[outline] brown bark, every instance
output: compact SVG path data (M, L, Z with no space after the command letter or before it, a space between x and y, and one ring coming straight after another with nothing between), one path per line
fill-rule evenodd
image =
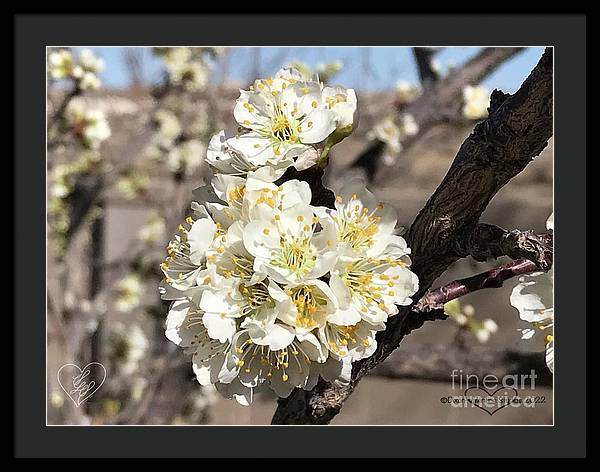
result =
M437 189L416 218L406 236L413 255L413 271L419 276L420 288L414 299L418 300L444 271L461 256L456 251L457 240L476 228L479 218L495 194L513 177L523 170L527 164L545 148L552 132L553 53L548 47L530 75L513 96L495 90L492 96L489 118L478 124L459 150L447 174ZM343 387L335 386L321 380L312 391L296 390L287 398L280 399L272 424L327 424L333 419L362 377L386 358L399 344L404 336L424 322L422 313L413 311L411 307L402 307L397 315L390 319L386 330L378 334L378 348L372 356L354 364L351 384ZM478 71L486 68L483 63Z
M541 270L548 270L552 264L553 256L553 232L548 232L536 235L533 231L524 231L516 230L508 231L493 225L485 224L479 224L463 238L459 238L456 243L456 252L461 258L469 255L477 261L482 262L489 259L507 256L513 259L525 258L536 263Z

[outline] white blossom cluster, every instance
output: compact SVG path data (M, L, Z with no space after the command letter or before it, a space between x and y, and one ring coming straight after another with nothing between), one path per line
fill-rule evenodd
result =
M80 101L72 101L69 105L65 113L65 120L72 134L86 147L90 149L97 150L103 142L111 136L111 129L105 114L103 111L89 108Z
M377 140L385 143L385 149L383 158L383 162L387 165L393 165L403 148L402 143L409 137L416 135L419 131L419 127L412 115L408 113L403 113L397 121L391 117L387 117L379 122L367 133L367 137L371 140Z
M137 235L138 239L147 246L150 247L160 242L164 236L166 229L166 224L164 219L157 210L153 210L150 215L146 224L140 228Z
M481 343L486 343L490 338L494 334L498 331L498 326L494 320L490 318L486 318L481 320L475 318L475 310L473 306L469 304L461 305L458 298L444 304L444 312L458 325L462 328L474 334L475 338Z
M211 69L210 57L216 56L223 53L219 48L179 47L159 47L154 49L155 53L160 56L163 60L169 79L172 84L181 86L190 92L202 90L207 86Z
M399 80L396 84L396 94L398 101L402 104L406 104L414 101L417 97L421 95L422 91L420 85L416 84L403 80Z
M298 60L292 62L291 67L301 73L305 80L310 80L316 76L322 83L328 83L334 75L341 71L344 65L342 61L339 60L327 63L320 62L315 65L314 69L307 64Z
M69 49L60 49L60 50L51 52L48 56L48 73L53 80L61 80L70 79L75 81L79 89L83 90L94 89L98 89L101 84L98 74L104 69L104 63L103 59L98 57L89 49L82 49L76 59Z
M127 200L132 200L144 194L148 191L151 182L150 177L144 170L132 168L122 173L117 179L114 184L114 187L121 196Z
M282 69L272 78L256 81L250 90L242 91L233 113L242 130L231 138L220 132L211 141L206 157L214 172L210 185L194 190L193 216L188 217L167 247L168 256L161 266L165 278L160 286L162 299L173 300L166 322L166 337L192 355L193 368L200 385L214 385L222 395L248 405L257 389L269 387L284 398L295 388L312 389L320 377L341 384L349 382L352 363L371 355L376 348L375 335L398 310L397 305L409 305L418 287L418 278L410 269L410 250L403 238L395 234L396 216L393 207L379 203L360 181L349 182L336 198L334 208L313 206L310 184L299 180L277 181L289 166L303 169L315 164L328 146L349 134L355 124L356 96L353 90L303 79L294 69Z
M65 248L66 238L71 220L71 216L69 200L73 193L77 182L82 176L94 172L99 172L105 170L105 165L97 151L84 150L76 160L63 162L56 164L49 173L48 202L48 212L49 234L56 251L61 254ZM93 218L94 211L90 211L89 218Z
M111 323L109 337L110 349L114 362L118 366L119 372L127 376L133 375L139 370L139 366L145 357L150 344L144 332L140 326L135 323L127 325L121 322Z
M161 109L156 112L153 118L156 124L157 132L145 152L148 157L158 161L164 159L168 167L172 172L188 175L192 175L201 167L205 160L206 145L198 136L203 135L206 130L206 120L200 120L191 124L188 130L188 134L197 136L193 138L180 139L184 130L177 116L169 110Z
M538 334L542 334L546 352L546 362L550 371L554 373L554 281L553 267L547 272L537 272L521 277L518 284L514 287L510 297L510 302L518 311L522 320L529 323L529 327L521 330L522 339L528 339L539 338ZM547 229L554 230L553 215L552 213L546 223Z

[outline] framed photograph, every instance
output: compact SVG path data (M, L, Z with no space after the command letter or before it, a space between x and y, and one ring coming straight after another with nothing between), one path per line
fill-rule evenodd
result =
M150 15L16 16L16 281L15 456L20 457L585 457L585 104L585 16L385 15L300 16Z

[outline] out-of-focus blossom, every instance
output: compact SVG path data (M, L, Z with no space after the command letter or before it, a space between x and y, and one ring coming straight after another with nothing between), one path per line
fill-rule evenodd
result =
M70 50L64 49L52 52L48 55L48 68L50 77L55 80L73 79L81 90L96 89L100 87L101 83L97 75L104 68L104 60L98 57L89 49L82 49L76 60Z
M136 308L141 304L144 287L139 275L132 273L119 281L115 287L116 291L115 304L115 308L120 312L129 312Z
M171 141L178 137L182 131L181 126L178 119L175 114L167 110L163 109L156 111L153 118L157 125L160 136Z
M144 392L147 386L148 382L145 378L139 376L134 378L132 387L131 388L131 397L135 402L141 399Z
M192 55L191 48L187 47L158 47L154 48L154 52L162 58L167 68L180 64L184 63L190 60Z
M398 100L402 103L407 103L411 102L421 94L421 89L418 84L414 84L404 80L401 80L396 83L396 93Z
M198 392L193 395L193 405L196 410L204 410L211 405L218 399L218 395L216 389L211 384L206 386L200 386Z
M434 59L430 61L430 66L432 71L439 75L440 74L442 70L442 66L440 62L437 60Z
M203 48L175 47L167 48L155 48L155 52L162 57L171 83L176 85L180 85L189 91L196 91L204 89L208 83L210 67L206 60L206 52Z
M64 402L64 396L60 393L55 390L50 393L50 403L52 407L56 409L60 409L63 406Z
M144 358L149 346L148 340L140 326L134 323L127 325L121 322L111 322L110 342L120 372L127 376L133 374L138 370L140 362Z
M392 119L388 117L377 123L368 133L368 139L376 139L385 143L388 148L393 152L398 153L402 150L401 139L401 133L400 129Z
M219 397L219 395L216 389L213 385L208 385L204 386L198 385L189 394L187 401L180 414L174 418L173 424L201 424L206 422L210 413L210 407L216 402Z
M209 137L207 136L210 132L211 128L211 119L205 107L199 107L195 114L193 121L189 124L188 129L189 134L193 136L202 137Z
M199 62L184 62L186 63L177 64L169 69L172 83L183 86L187 91L196 91L204 89L208 83L209 73L209 69L203 64Z
M83 145L91 149L98 149L102 143L111 136L111 129L103 111L86 108L81 102L71 102L65 113L66 122L74 136L80 139Z
M202 164L204 161L206 150L205 146L200 140L195 139L191 140L188 140L172 148L168 154L167 159L167 163L170 170L174 172L180 172L189 175L193 174Z
M469 304L462 306L458 299L454 299L444 305L444 312L462 328L474 334L475 338L481 343L485 343L489 340L490 336L498 331L498 327L495 321L488 318L481 320L474 318L475 310L473 306Z
M138 232L138 237L145 245L152 246L162 241L165 235L166 224L163 217L157 212L153 211L147 222Z
M115 184L115 188L126 200L132 200L138 197L142 194L146 192L150 184L150 179L148 175L134 170L121 175L117 180Z
M297 70L302 76L303 80L314 80L317 78L324 84L328 83L334 75L338 73L344 66L343 62L339 60L327 63L319 62L313 69L307 64L298 60L292 61L291 67Z
M475 336L481 343L485 343L489 340L490 336L498 331L498 327L494 320L490 319L484 319L480 326L475 330Z
M101 86L101 82L97 75L91 72L84 72L84 73L79 83L82 90L96 90Z
M52 79L56 80L60 80L72 77L80 77L83 71L74 62L72 53L69 50L63 49L57 51L51 52L48 57L48 71Z
M487 117L488 113L488 109L490 102L490 93L484 86L473 86L467 85L463 90L463 99L464 103L462 111L464 117L470 120L478 120Z
M101 162L101 156L95 152L91 151L83 153L76 161L57 164L52 170L50 176L50 194L52 198L63 198L69 195L73 190L75 182L78 176L86 172L94 170Z
M344 63L340 59L335 61L327 63L319 62L315 67L315 71L322 82L326 83L336 74L344 68Z
M100 154L95 151L83 151L75 161L60 163L55 166L50 172L48 181L49 189L48 209L49 231L49 236L58 252L63 251L70 222L70 208L67 199L72 193L79 178L86 173L102 171L103 166L103 162ZM94 211L90 211L90 216L93 216Z
M419 127L414 118L412 114L405 113L401 115L400 124L400 132L403 137L416 135L419 131Z
M104 60L96 55L89 49L82 49L79 54L78 58L79 64L83 69L84 71L96 74L102 71L104 67Z
M367 137L372 140L378 140L386 144L386 148L383 155L383 162L387 165L393 165L396 161L399 154L403 148L402 143L406 138L417 134L420 128L412 115L408 113L403 113L396 122L392 117L388 117L379 122L367 133Z

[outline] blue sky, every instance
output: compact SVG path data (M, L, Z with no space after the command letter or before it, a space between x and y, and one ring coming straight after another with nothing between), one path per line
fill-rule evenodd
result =
M410 48L406 47L271 47L234 47L229 54L228 78L245 81L253 80L256 72L263 76L267 76L296 59L313 66L320 62L342 60L345 65L342 71L336 75L335 81L346 86L360 89L381 90L392 88L398 80L417 81L418 77ZM514 92L528 75L543 53L543 47L532 47L525 50L506 62L482 83L490 89L499 88L506 92ZM101 77L105 86L111 88L122 88L130 84L123 58L124 47L91 47L91 49L104 58L106 65ZM467 47L447 47L435 57L444 69L450 64L460 65L478 52L481 48ZM151 48L142 48L144 63L143 72L145 82L152 83L159 79L161 71L161 61L151 53ZM214 75L214 80L219 80L223 75L223 64L217 64Z

